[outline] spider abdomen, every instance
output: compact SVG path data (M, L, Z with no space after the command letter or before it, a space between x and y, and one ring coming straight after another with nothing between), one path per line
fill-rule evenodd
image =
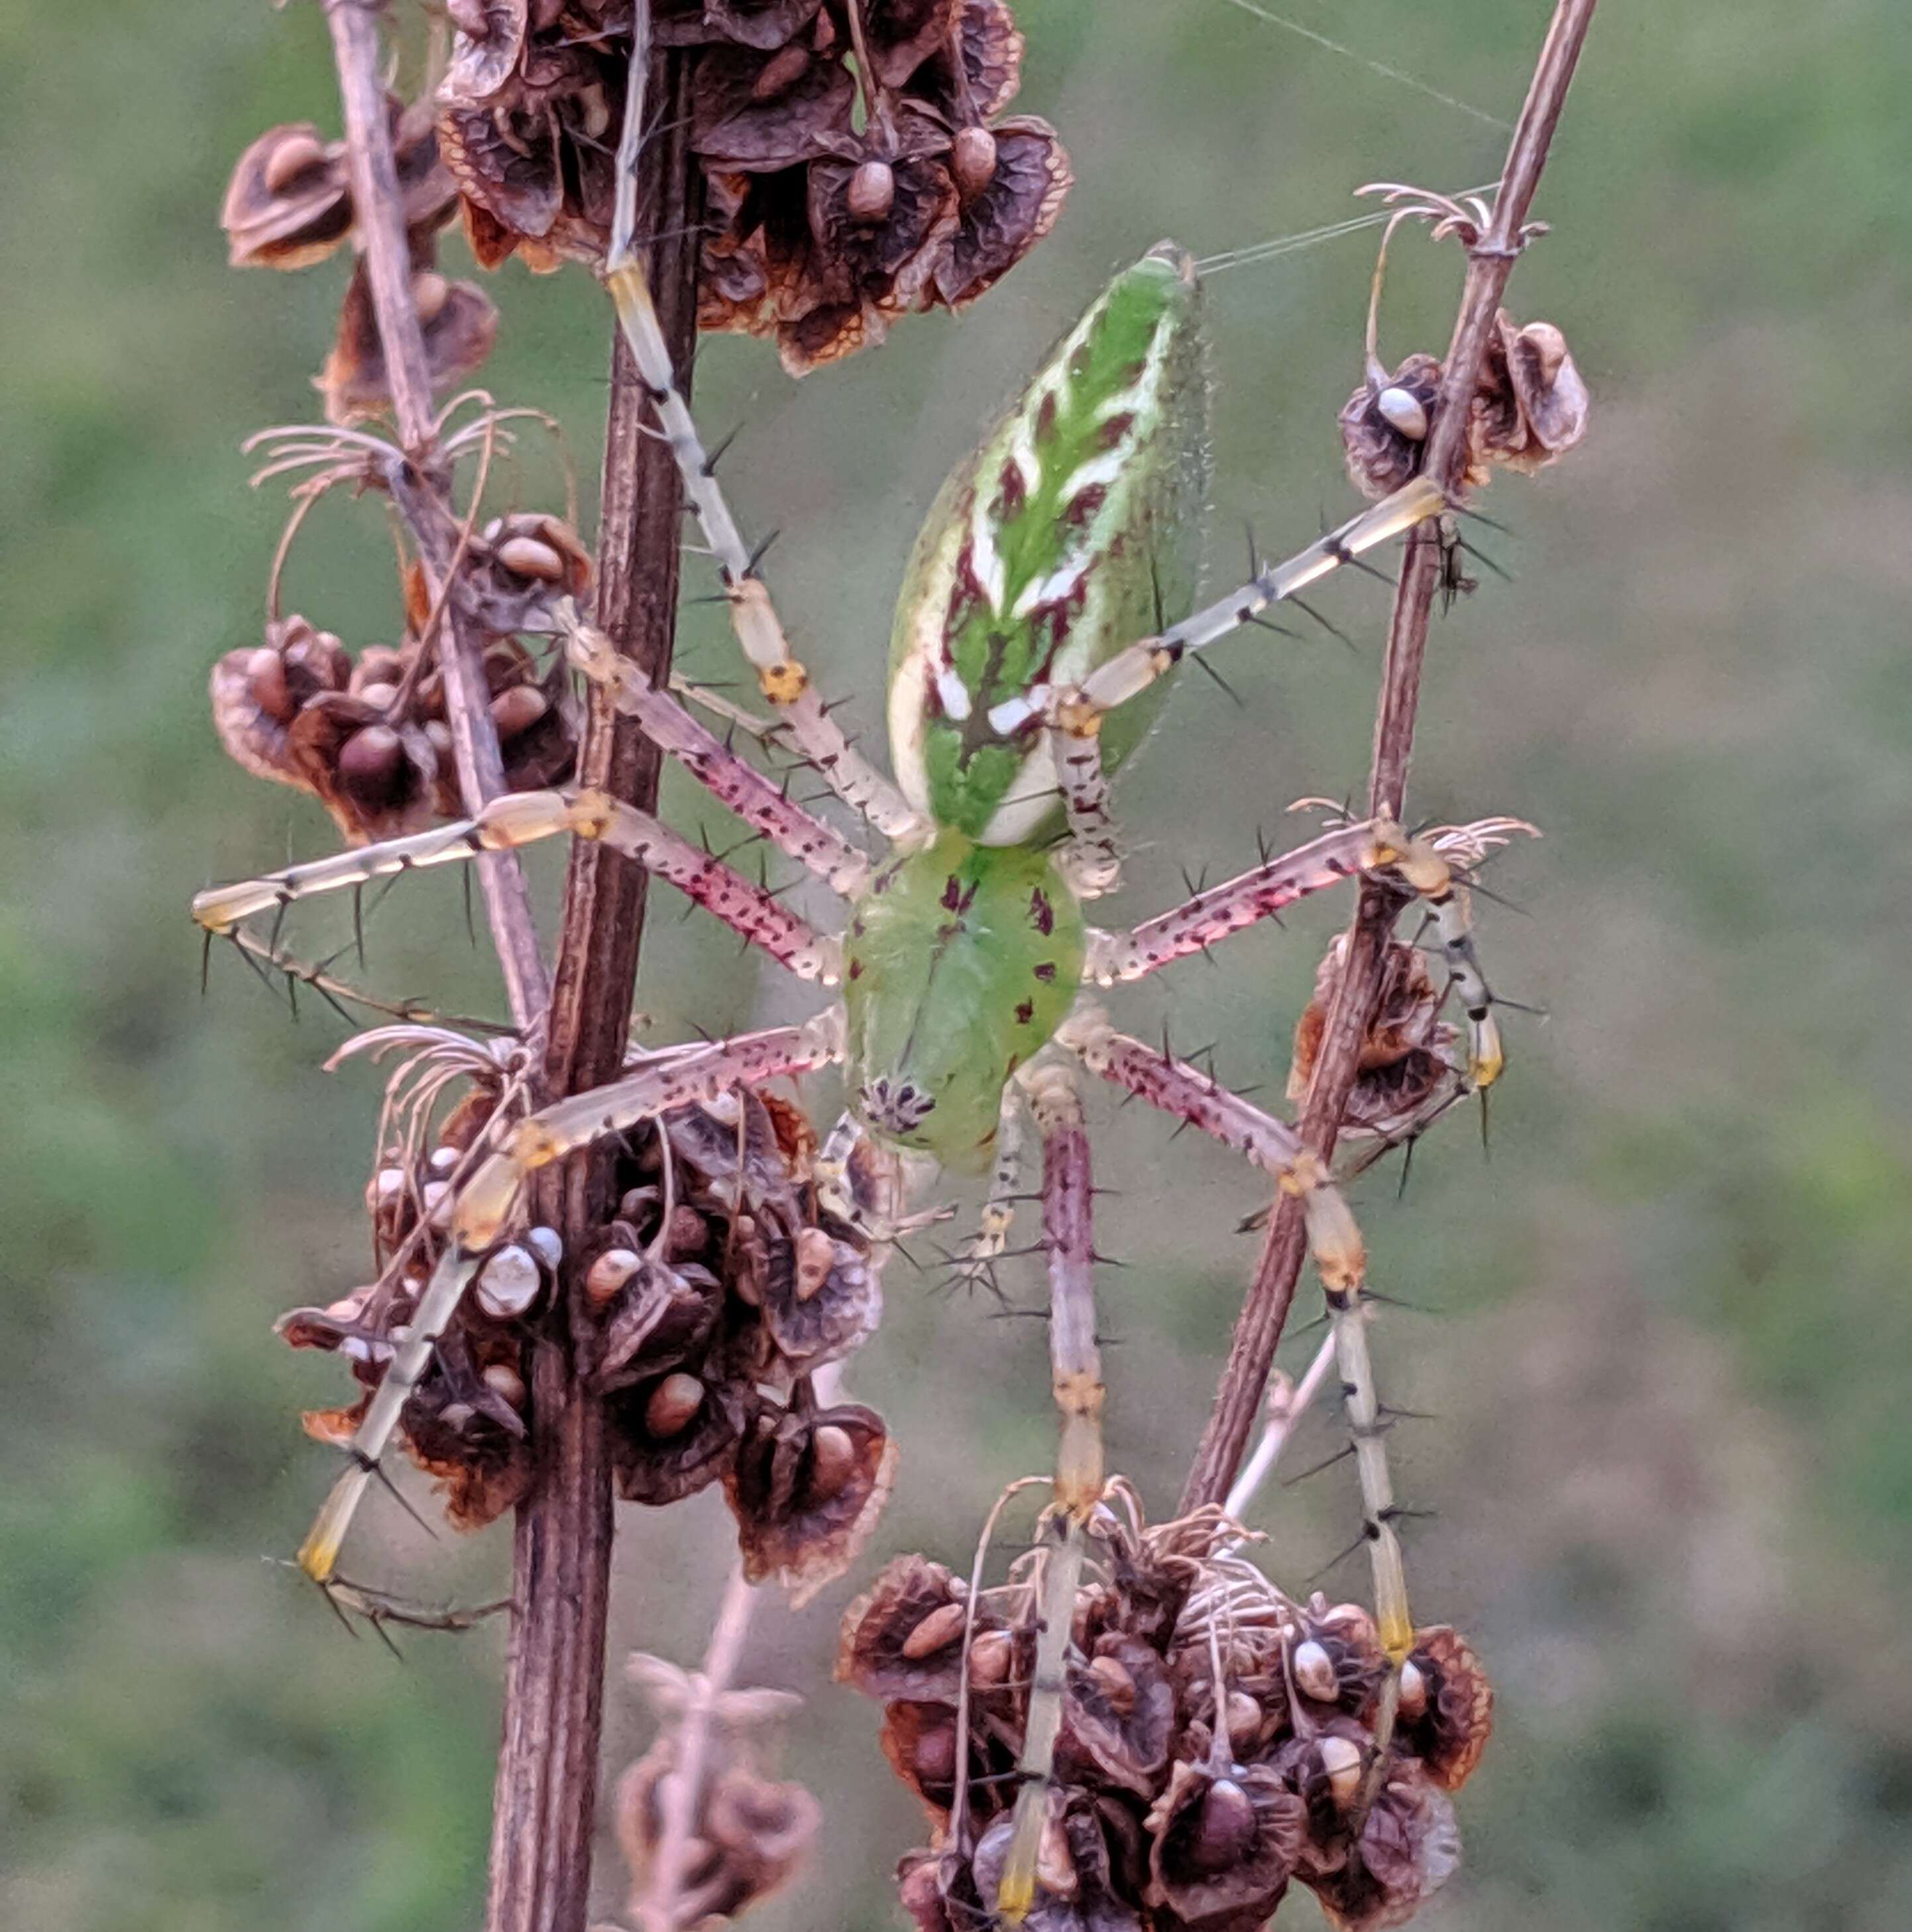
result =
M1049 854L1022 847L984 847L949 830L929 846L894 859L878 872L855 910L845 946L849 1070L856 1110L866 1126L887 1142L932 1154L947 1168L972 1172L986 1162L996 1133L1006 1083L1049 1040L1067 1012L1081 980L1086 928L1081 908Z
M991 712L1035 688L1076 683L1124 646L1186 615L1193 598L1208 465L1199 294L1189 256L1165 243L1121 274L1061 343L983 444L948 480L920 533L899 600L892 645L889 718L896 780L917 810L986 846L1026 842L1058 816L1055 776L1040 723L1029 720L999 731ZM1102 736L1103 759L1111 770L1148 727L1154 707L1146 700L1112 714Z

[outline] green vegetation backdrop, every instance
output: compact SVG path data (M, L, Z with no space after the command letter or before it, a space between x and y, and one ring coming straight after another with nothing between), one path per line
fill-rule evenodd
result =
M1469 1864L1425 1922L1431 1932L1897 1932L1912 1923L1912 1039L1902 840L1912 818L1905 317L1912 303L1912 14L1889 0L1610 2L1598 20L1538 210L1556 232L1522 265L1514 305L1564 326L1597 397L1588 443L1558 472L1495 484L1511 587L1490 581L1437 631L1414 796L1442 815L1508 811L1546 828L1495 882L1531 910L1480 910L1498 981L1553 1017L1514 1024L1490 1165L1464 1129L1424 1149L1406 1200L1361 1190L1378 1282L1430 1312L1391 1314L1378 1331L1396 1399L1438 1418L1398 1438L1423 1612L1478 1640L1498 1679L1502 1730L1463 1804ZM496 1633L408 1645L408 1664L353 1642L263 1557L290 1550L330 1472L298 1408L335 1396L335 1364L293 1356L269 1333L272 1316L359 1280L374 1075L317 1064L341 1030L323 1010L299 1027L229 957L202 1003L188 895L331 842L317 808L242 776L211 736L204 678L215 656L255 637L278 499L248 496L239 439L311 412L342 278L337 263L299 277L229 273L215 213L241 147L275 120L336 117L315 9L259 0L14 8L0 21L6 200L5 914L0 914L0 1922L22 1932L449 1931L476 1922L481 1894L499 1660ZM970 316L911 323L882 352L792 386L764 346L710 342L699 406L716 428L743 421L731 463L749 524L782 526L774 580L829 685L878 717L875 682L906 543L937 480L1028 364L1113 265L1170 233L1205 254L1334 219L1376 175L1452 187L1490 177L1502 136L1478 122L1216 0L1024 0L1025 103L1060 125L1079 184L1055 237ZM1361 650L1249 635L1227 648L1240 712L1199 679L1121 788L1124 821L1144 840L1127 903L1166 904L1184 867L1231 868L1291 797L1343 790L1363 770L1383 618L1381 592L1354 583L1334 595ZM1225 1157L1099 1102L1115 1455L1160 1508L1194 1440L1253 1243L1230 1234L1259 1186ZM1270 545L1348 502L1333 413L1356 375L1370 236L1227 275L1213 290L1218 391L1214 570L1231 572L1251 517ZM906 1421L901 1484L876 1552L965 1546L1005 1478L1043 1465L1051 1430L1037 1336L893 1272L887 1319L853 1375L855 1392ZM750 1656L761 1680L809 1698L790 1760L827 1805L828 1856L763 1917L766 1932L896 1923L887 1872L918 1829L879 1762L872 1708L827 1681L835 1617L851 1584L803 1615L762 1617ZM1337 904L1196 962L1120 1010L1142 1033L1217 1040L1224 1075L1279 1086L1286 1038ZM1540 0L1292 0L1311 25L1511 117L1547 10ZM557 412L592 472L604 400L605 306L576 276L500 277L501 398ZM688 1658L725 1562L719 1511L626 1512L613 1641ZM793 995L664 898L639 999L659 1037L789 1010ZM395 620L377 517L321 512L292 568L292 605L358 642L389 637ZM487 1001L483 962L467 948L455 886L408 881L380 914L372 967L388 988ZM448 1595L496 1581L505 1539L433 1545L383 1510L361 1565ZM1304 1576L1344 1541L1354 1508L1343 1469L1262 1500L1284 1579ZM1388 349L1445 341L1459 258L1404 238L1385 324ZM645 1736L633 1694L614 1682L608 1726L614 1768ZM692 614L687 650L713 676L728 662L707 612Z

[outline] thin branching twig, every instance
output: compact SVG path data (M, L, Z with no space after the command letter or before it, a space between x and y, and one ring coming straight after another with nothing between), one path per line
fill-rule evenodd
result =
M414 300L410 254L391 138L376 12L365 0L327 0L326 11L341 90L355 224L365 260L400 440L420 479L444 501L443 481L437 474L431 388L424 336ZM467 810L474 812L507 789L483 670L481 643L445 592L453 559L419 532L422 560L434 604L445 602L437 646L455 757ZM481 886L512 1014L521 1030L531 1027L545 1010L548 988L522 869L515 854L497 851L479 860ZM445 527L456 527L447 506Z
M1492 327L1592 13L1595 0L1559 0L1508 152L1490 227L1472 249L1424 468L1457 502L1467 462L1470 406ZM1288 1195L1277 1201L1252 1284L1238 1318L1219 1390L1182 1495L1184 1512L1224 1499L1247 1446L1307 1250L1300 1198ZM1387 940L1399 905L1386 886L1364 882L1348 938L1346 963L1330 1013L1303 1118L1302 1138L1325 1161L1331 1158L1358 1068L1359 1051L1379 1002ZM1402 816L1427 632L1441 569L1440 542L1424 531L1409 540L1394 598L1368 785L1370 813L1398 820Z

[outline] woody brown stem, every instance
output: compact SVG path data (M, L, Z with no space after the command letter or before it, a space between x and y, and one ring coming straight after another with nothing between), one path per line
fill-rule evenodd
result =
M342 99L356 236L364 258L400 440L419 478L445 509L444 525L452 528L447 481L438 463L425 344L413 296L410 254L393 154L376 14L363 0L327 0L326 10ZM507 788L482 664L482 643L467 620L448 601L439 625L438 655L443 676L446 710L465 808L473 813ZM521 866L514 854L488 853L476 862L489 924L514 1018L521 1030L530 1028L544 1011L549 989ZM451 550L420 535L421 559L434 604L441 599Z
M535 1480L517 1515L504 1730L495 1792L488 1932L581 1932L586 1922L596 1787L612 1527L612 1475L603 1402L579 1384L573 1366L572 1324L584 1318L579 1282L572 1279L566 1309L537 1343L533 1367ZM599 547L598 625L656 686L668 682L677 608L680 502L678 476L668 446L647 430L649 406L627 350L614 334ZM578 841L572 851L544 1064L545 1092L551 1100L605 1082L619 1072L626 1049L646 906L646 874L638 866L593 841ZM689 63L669 50L649 64L647 98L659 129L641 152L638 183L641 231L664 237L647 251L646 268L677 367L688 374L694 351L702 181L689 148ZM578 779L647 811L656 803L660 754L593 685ZM539 1210L575 1257L610 1214L609 1154L585 1151L569 1160L539 1190ZM647 102L634 88L626 113L644 116Z
M1508 150L1489 228L1471 250L1456 326L1448 348L1423 469L1458 502L1467 465L1469 417L1484 352L1592 13L1595 0L1558 0ZM1307 1249L1300 1198L1278 1196L1254 1276L1238 1319L1217 1397L1182 1494L1184 1511L1225 1498L1253 1431ZM1385 886L1364 880L1302 1118L1302 1138L1325 1161L1331 1159L1358 1069L1359 1050L1379 1006L1388 940L1399 902ZM1403 812L1428 627L1440 572L1440 542L1424 529L1409 538L1395 595L1374 736L1369 788L1369 812L1398 820Z

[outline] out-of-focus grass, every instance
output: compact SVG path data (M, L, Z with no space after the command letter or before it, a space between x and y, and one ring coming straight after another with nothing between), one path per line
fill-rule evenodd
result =
M1496 486L1511 587L1491 580L1440 629L1431 666L1415 795L1441 815L1508 809L1547 839L1496 882L1534 916L1479 908L1496 980L1547 1022L1517 1024L1484 1166L1463 1130L1424 1149L1405 1202L1377 1180L1361 1204L1383 1284L1437 1312L1391 1316L1379 1332L1384 1374L1404 1406L1438 1412L1397 1443L1411 1499L1439 1511L1413 1552L1420 1601L1479 1638L1502 1694L1502 1738L1462 1803L1471 1856L1427 1924L1551 1928L1901 1928L1912 1921L1912 1708L1903 1596L1912 1447L1898 1421L1912 1365L1904 964L1912 932L1893 860L1912 815L1903 320L1912 296L1912 20L1884 4L1611 8L1597 22L1540 210L1557 231L1520 267L1514 304L1568 329L1598 405L1582 453L1538 484ZM0 1919L38 1932L224 1932L262 1922L429 1932L473 1922L495 1715L495 1639L409 1645L401 1670L260 1559L290 1549L324 1479L300 1406L338 1393L328 1364L288 1358L271 1316L343 1288L363 1265L353 1204L374 1088L316 1071L339 1030L323 1013L296 1028L233 962L215 960L208 1000L185 916L190 891L329 842L317 813L224 763L206 716L203 681L218 652L255 635L278 502L248 496L236 446L254 428L311 412L337 265L296 278L228 274L213 226L231 158L276 118L333 119L317 10L100 5L0 22L11 380L0 398L6 616L0 917L7 1347L0 1352ZM793 389L757 345L708 344L699 406L713 426L743 420L732 477L753 527L783 529L775 578L830 688L877 718L876 669L901 561L936 480L1041 346L1109 269L1165 232L1207 253L1331 219L1376 176L1471 184L1492 175L1498 137L1421 96L1211 0L1025 0L1026 104L1064 129L1080 184L1057 234L959 323L927 320L886 350ZM1379 594L1336 594L1361 644L1248 639L1226 659L1246 708L1199 683L1121 788L1124 818L1142 842L1123 910L1139 916L1181 890L1180 870L1244 863L1293 796L1342 791L1364 764ZM1256 1201L1253 1181L1187 1138L1098 1104L1106 1246L1133 1264L1106 1280L1118 1460L1163 1508L1198 1427L1250 1245L1224 1232ZM1265 546L1347 501L1331 431L1357 367L1368 252L1361 241L1220 277L1214 284L1217 576L1250 516ZM1006 1477L1040 1466L1049 1423L1034 1334L932 1294L898 1268L888 1318L854 1373L902 1426L903 1475L886 1548L965 1546ZM824 1796L830 1856L803 1888L764 1916L785 1927L893 1920L884 1874L918 1828L873 1747L874 1713L827 1682L832 1619L850 1588L795 1618L767 1615L754 1666L812 1700L794 1754ZM1215 1040L1224 1076L1279 1084L1286 1037L1337 908L1240 941L1121 1004L1124 1020ZM1493 111L1511 113L1544 10L1508 0L1370 1L1306 16L1343 39ZM502 398L554 410L590 468L602 410L603 316L578 277L500 277ZM723 1566L721 1519L706 1503L626 1515L620 1641L693 1652ZM734 1024L789 992L698 926L659 922L639 1001L666 1036ZM384 536L369 506L322 512L288 586L293 605L357 642L389 635ZM421 880L386 903L371 968L386 986L483 1002L454 890ZM1262 1500L1273 1562L1296 1582L1344 1541L1352 1505L1339 1474ZM503 1565L496 1538L479 1550L431 1544L389 1522L362 1558L421 1593L482 1590ZM1445 335L1457 265L1403 242L1383 342L1394 355ZM692 614L692 663L715 675L728 648L707 614ZM613 1750L641 1742L643 1720L613 1688Z

